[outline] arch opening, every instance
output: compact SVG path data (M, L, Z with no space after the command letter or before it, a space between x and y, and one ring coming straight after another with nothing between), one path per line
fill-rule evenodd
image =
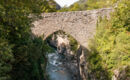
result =
M79 44L74 37L73 37L62 30L59 30L49 35L45 40L48 44L50 46L54 49L54 52L50 53L47 53L46 56L48 60L46 71L49 76L49 80L61 80L61 78L62 76L62 80L77 80L77 79L80 75L79 76L80 71L79 73L79 68L78 63L80 62L77 62L77 52Z
M45 38L45 40L49 45L50 46L56 49L57 49L56 45L52 44L51 45L51 40L53 40L56 44L57 40L56 42L58 36L56 35L61 35L64 39L65 37L68 38L69 44L71 48L71 50L75 52L78 48L78 45L80 45L78 41L71 35L62 30L57 30L59 31L56 31L52 33L48 36Z

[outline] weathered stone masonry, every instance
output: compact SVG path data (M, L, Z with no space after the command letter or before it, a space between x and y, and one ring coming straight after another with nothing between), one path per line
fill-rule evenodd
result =
M88 40L93 37L94 34L96 29L96 24L99 16L103 17L105 16L109 17L109 13L113 10L110 8L104 8L102 9L93 10L83 11L66 12L59 12L49 13L45 13L41 14L43 18L38 20L34 22L33 21L34 27L32 29L33 34L38 35L36 36L40 36L44 34L45 38L51 34L59 30L62 30L67 33L73 36L79 43L85 47L89 46L88 45Z

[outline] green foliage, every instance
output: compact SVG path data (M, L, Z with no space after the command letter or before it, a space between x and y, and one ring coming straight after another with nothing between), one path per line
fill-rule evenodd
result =
M118 3L118 8L116 9L116 13L113 14L114 18L115 17L112 21L112 26L113 30L116 29L120 31L123 31L123 29L126 31L130 31L130 15L129 17L130 13L130 4L129 6L130 2L126 0L121 1L124 2L119 4Z
M54 48L50 47L47 42L44 42L44 46L43 46L45 50L45 52L50 53L51 53L55 51Z
M70 11L75 11L76 9L76 11L80 10L80 6L79 8L80 5L77 3L75 3L71 9L70 7Z
M41 3L42 6L41 8L43 9L41 11L43 11L43 12L55 12L56 11L56 2L54 0L43 0L43 2L38 2ZM42 0L41 0L42 1Z
M70 42L69 43L71 47L71 49L75 54L78 48L78 44L77 40L76 40L70 35L68 35L68 38Z
M14 60L14 58L12 52L12 48L13 46L8 44L7 40L3 39L0 38L0 42L3 42L1 43L0 44L0 80L7 80L11 78L11 77L8 73L11 71L12 67L11 63L12 64Z
M125 66L129 66L130 64L130 33L130 22L130 9L129 4L130 6L130 1L128 0L122 0L119 4L117 8L116 8L114 13L112 13L111 18L110 20L104 19L100 19L97 26L97 31L94 40L91 40L91 42L90 47L92 51L91 54L95 54L99 56L100 56L101 59L97 59L96 61L100 61L101 64L103 64L102 67L103 68L107 70L108 72L113 73L113 70L117 69L117 68ZM92 59L96 56L94 56L89 58L92 62L93 64L91 65L94 65L95 60ZM97 70L94 72L99 71ZM99 66L100 68L100 65L98 65ZM97 69L98 69L98 67L96 68Z
M89 10L96 9L109 7L114 5L113 4L117 2L119 0L87 0L87 1L82 3L82 2L79 1L75 3L69 7L63 7L60 11L59 9L60 12L67 11L76 11Z
M0 3L0 80L40 80L44 79L43 76L44 75L42 71L41 64L45 64L45 62L43 63L44 58L45 59L43 54L45 53L45 49L43 49L44 45L43 47L44 44L41 38L32 38L32 36L35 36L31 33L31 29L33 17L28 17L32 14L36 15L42 12L51 12L55 11L55 7L50 6L49 2L46 0L1 0Z

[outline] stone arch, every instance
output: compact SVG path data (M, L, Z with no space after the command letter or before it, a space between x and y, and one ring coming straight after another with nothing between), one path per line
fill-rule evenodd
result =
M109 13L113 10L110 8L102 8L104 9L91 10L87 11L83 11L67 12L60 12L48 13L44 13L40 15L43 17L43 18L33 22L34 26L32 29L32 33L35 35L40 36L44 34L45 36L45 38L51 34L59 30L62 30L67 33L73 36L82 46L87 47L88 45L88 40L93 37L93 36L95 33L97 21L99 16L103 17L105 16L109 17Z

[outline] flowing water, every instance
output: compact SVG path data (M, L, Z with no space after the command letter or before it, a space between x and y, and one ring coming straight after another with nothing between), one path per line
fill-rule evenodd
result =
M55 51L54 53L49 53L47 54L48 62L46 70L49 76L49 80L73 80L71 75L68 71L63 64L64 64L62 60L63 56L57 53L59 52Z

